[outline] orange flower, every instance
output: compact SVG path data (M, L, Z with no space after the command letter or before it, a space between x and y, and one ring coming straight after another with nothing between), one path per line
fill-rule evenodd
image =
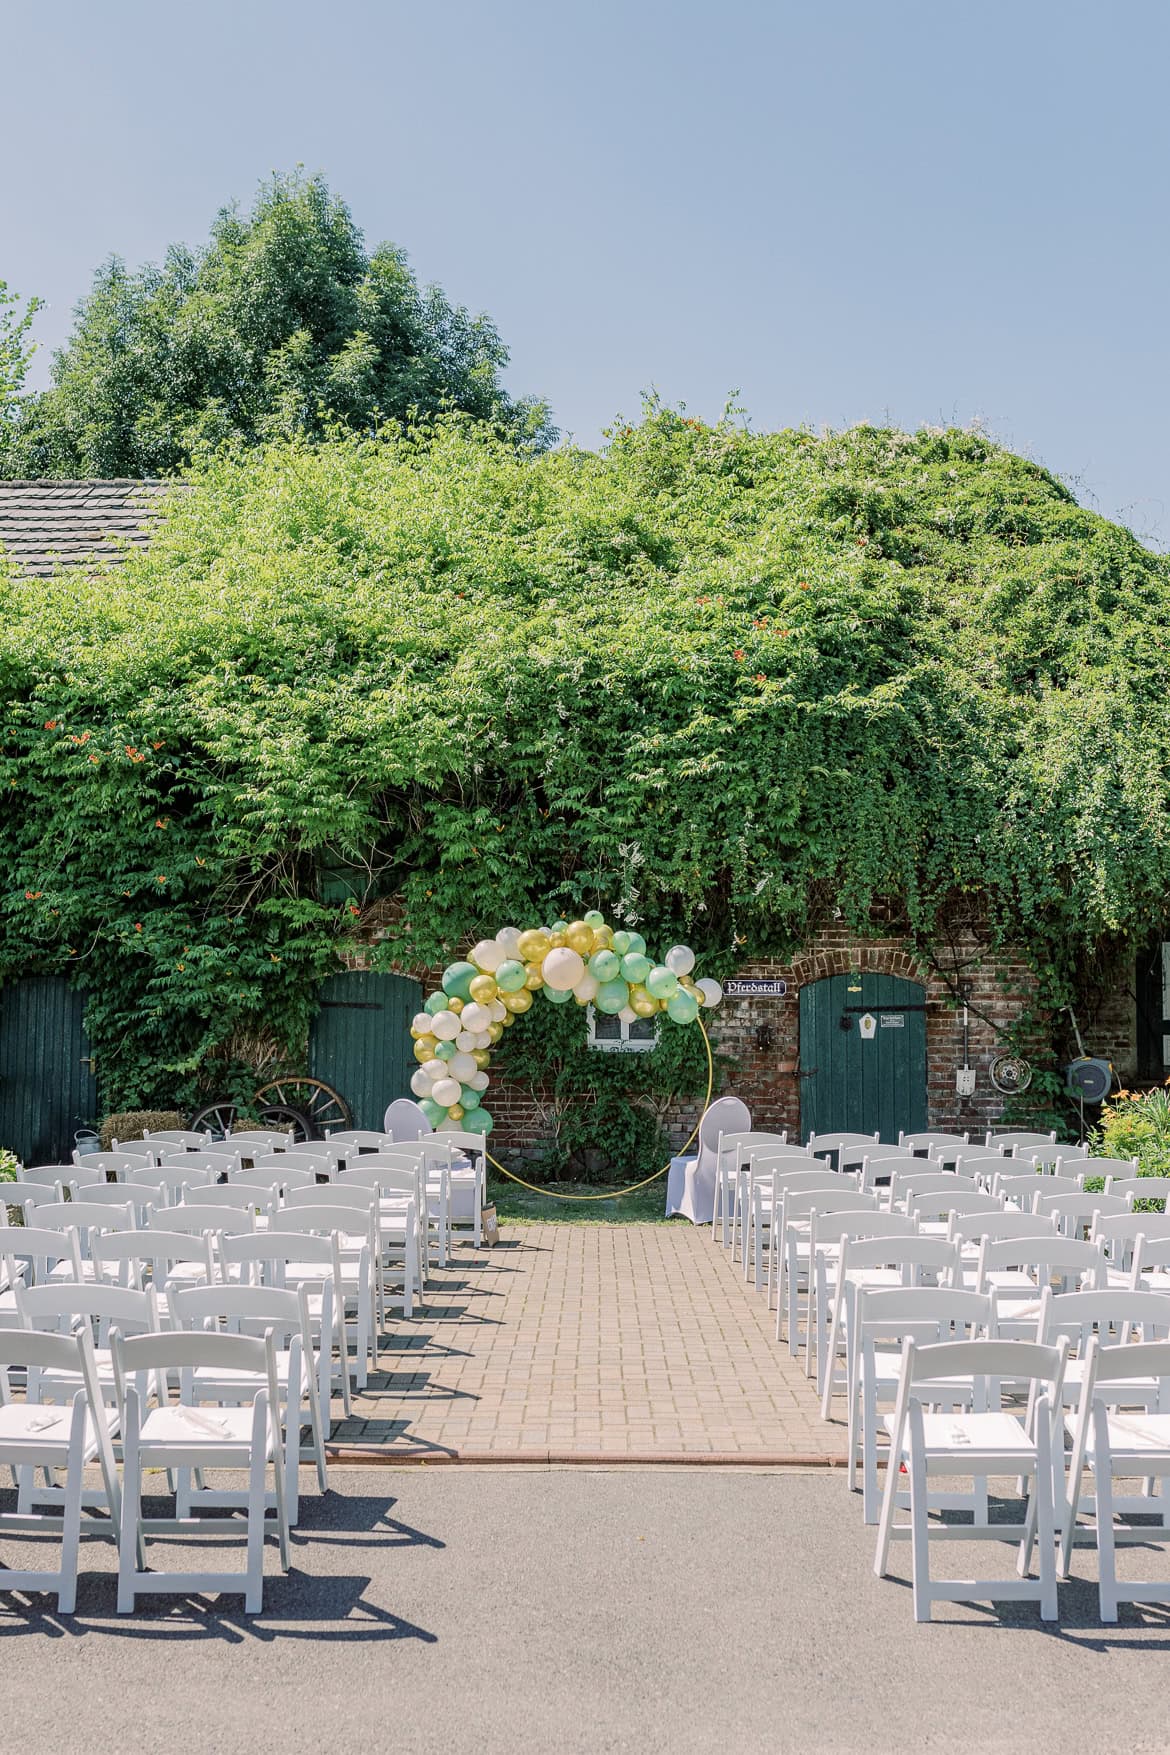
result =
M799 589L807 591L811 588L808 583L800 582L799 585Z
M176 967L179 972L185 972L185 965L181 962L176 964Z
M100 763L100 756L91 753L88 759L91 763L96 765Z
M44 729L52 731L57 728L58 722L54 719L50 719L44 723Z
M767 680L764 673L757 673L754 680L758 683L762 684Z
M360 913L360 910L352 901L348 906L350 914L357 917Z
M43 894L44 893L39 891L35 892L26 889L25 895L28 900L36 899L40 899Z
M156 881L164 885L167 881L166 874L157 874Z
M164 746L164 740L159 740L152 743L152 748L156 751Z
M270 953L270 960L275 964L280 964L281 958L274 954Z
M196 862L198 866L205 867L206 861L202 856L196 856Z
M156 818L155 827L161 829L165 829L168 825L168 819Z
M742 662L746 656L742 649L736 648L734 651L733 655L736 660Z
M135 931L139 933L143 931L142 923L135 923Z

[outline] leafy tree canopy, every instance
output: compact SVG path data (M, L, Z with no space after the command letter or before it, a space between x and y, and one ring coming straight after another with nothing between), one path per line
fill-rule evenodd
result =
M156 477L185 468L196 448L230 441L247 445L296 435L316 439L335 426L362 431L447 409L464 411L525 446L539 448L555 436L544 403L509 398L499 378L509 356L491 321L452 304L438 286L419 287L402 250L385 243L369 254L348 208L318 176L274 176L246 218L232 206L221 211L204 248L171 247L163 264L132 271L114 257L97 272L91 292L78 306L73 335L55 357L51 389L29 400L0 460L7 476Z
M19 297L10 291L6 282L0 279L0 457L14 420L19 412L24 381L35 346L28 341L28 333L42 301L33 298L22 310Z
M599 904L707 949L707 971L733 966L743 941L756 950L792 948L834 907L861 928L876 897L900 897L912 933L927 945L962 898L977 896L995 931L1025 946L1055 993L1100 946L1156 927L1170 892L1170 712L1164 683L1170 627L1170 563L1082 507L1047 472L968 431L749 432L654 409L595 455L569 449L526 457L492 431L453 416L393 440L299 441L201 463L146 549L102 576L9 581L0 598L0 686L6 738L0 763L3 968L71 968L90 991L90 1020L113 1102L171 1099L211 1047L261 1026L292 1042L304 1027L316 985L377 894L401 898L377 955L415 965L442 958L464 934Z

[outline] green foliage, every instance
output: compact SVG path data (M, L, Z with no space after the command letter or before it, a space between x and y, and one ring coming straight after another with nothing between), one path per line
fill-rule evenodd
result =
M20 1167L18 1159L14 1153L4 1148L0 1148L0 1182L15 1180Z
M728 973L742 951L784 953L805 940L833 905L860 931L876 897L901 897L910 934L928 947L955 905L987 908L993 931L1034 956L1047 1000L1067 997L1096 948L1156 932L1170 893L1170 711L1163 683L1170 630L1170 564L1076 503L1047 473L971 432L750 433L655 409L596 456L568 448L531 457L488 428L452 416L392 439L299 440L200 461L147 548L105 576L9 581L0 592L0 782L9 806L0 818L0 972L68 968L89 992L88 1019L108 1105L169 1106L189 1099L214 1054L235 1065L257 1032L300 1053L319 982L361 930L376 896L399 898L376 952L379 967L441 965L466 935L590 908L700 950L702 973ZM606 1056L587 1058L614 1163L645 1161L653 1117L608 1110Z
M538 1000L537 1008L505 1033L493 1058L492 1074L548 1091L548 1108L542 1119L543 1156L534 1173L536 1180L572 1179L583 1171L600 1180L628 1181L658 1171L672 1154L665 1126L680 1098L701 1099L707 1089L707 1061L699 1029L659 1018L659 1039L655 1049L623 1054L589 1048L584 1011L573 1003L556 1007Z
M91 292L78 306L73 335L54 360L52 388L27 402L0 466L10 476L155 477L185 468L197 447L229 441L249 445L280 436L320 437L337 426L367 432L410 416L458 408L497 427L522 445L542 445L554 436L544 404L509 399L499 380L508 354L490 320L452 305L437 286L420 288L401 250L385 243L368 254L350 213L321 177L273 176L246 219L232 206L220 212L204 249L172 246L163 264L132 271L114 257L97 272ZM4 340L0 334L0 406L4 376Z
M42 301L32 298L22 311L18 295L10 292L5 281L0 280L0 467L2 467L6 448L10 441L13 424L21 409L21 395L26 374L35 346L27 341L27 337L35 316L42 306Z
M1163 1177L1170 1175L1170 1092L1161 1087L1143 1093L1121 1092L1103 1110L1099 1127L1093 1137L1092 1148L1094 1155L1122 1158L1138 1157L1138 1174Z

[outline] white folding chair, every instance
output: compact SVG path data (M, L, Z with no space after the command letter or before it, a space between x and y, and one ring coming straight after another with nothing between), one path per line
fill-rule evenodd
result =
M759 1236L768 1238L766 1265L766 1287L768 1307L772 1306L773 1290L777 1292L777 1304L781 1303L785 1272L785 1255L783 1245L783 1210L786 1197L790 1194L822 1192L831 1195L859 1193L859 1172L855 1170L843 1172L833 1170L825 1161L810 1157L804 1161L796 1159L774 1165L759 1176L754 1197L758 1212ZM860 1204L867 1208L879 1205L876 1199L867 1198Z
M807 1148L814 1156L830 1159L834 1168L838 1168L838 1154L842 1148L882 1143L878 1132L839 1131L819 1134L810 1131L806 1142Z
M61 1185L30 1183L19 1179L0 1185L0 1228L9 1223L9 1208L19 1212L21 1224L35 1224L35 1213L38 1208L55 1206L63 1200L63 1190Z
M106 1203L73 1200L50 1205L41 1205L36 1210L36 1223L42 1228L73 1232L77 1241L77 1260L59 1264L51 1273L51 1279L92 1280L95 1276L90 1256L92 1239L96 1234L108 1232L127 1232L136 1229L136 1217L133 1204L110 1205Z
M996 1339L959 1341L918 1347L913 1337L906 1339L895 1415L889 1424L890 1445L875 1564L877 1576L887 1575L890 1540L907 1533L911 1539L915 1620L928 1621L936 1601L1038 1600L1043 1620L1056 1620L1057 1600L1053 1475L1054 1431L1066 1356L1065 1344L1045 1348L1034 1342ZM991 1475L1014 1475L1030 1482L1026 1513L1020 1524L998 1523L976 1513L972 1524L931 1526L927 1493L931 1474L970 1476L975 1484ZM1019 1540L1017 1576L1010 1579L974 1579L940 1582L930 1576L930 1541L959 1539ZM1030 1425L1003 1406L1002 1384L1028 1384ZM899 1468L904 1462L909 1476L909 1526L896 1526L893 1518L899 1501ZM1039 1541L1038 1580L1026 1576L1033 1541ZM951 1402L960 1383L963 1400L958 1408L940 1412L939 1403Z
M1148 1482L1170 1480L1170 1342L1162 1341L1103 1347L1094 1339L1089 1344L1079 1407L1075 1419L1066 1423L1073 1437L1061 1541L1061 1576L1067 1576L1082 1498L1082 1483L1086 1468L1094 1479L1093 1526L1098 1553L1100 1619L1105 1622L1117 1621L1119 1602L1170 1602L1170 1581L1126 1583L1117 1578L1116 1549L1120 1543L1170 1544L1170 1496L1145 1493L1137 1499L1117 1494L1115 1483L1119 1477L1136 1477ZM1161 1510L1161 1529L1117 1521L1127 1513L1150 1515Z
M953 1164L955 1157L966 1149L970 1142L969 1134L935 1130L924 1130L915 1132L899 1132L899 1146L917 1156L923 1156L937 1163Z
M295 1149L295 1130L291 1127L285 1130L242 1129L233 1131L225 1143L237 1147L264 1146L271 1152Z
M59 1268L77 1283L83 1278L76 1231L26 1226L0 1226L0 1261L3 1265L5 1290L0 1291L0 1330L20 1327L20 1317L15 1294L17 1283L28 1285L52 1283L55 1271Z
M1063 1234L1072 1237L1089 1236L1096 1218L1115 1216L1130 1211L1130 1202L1123 1197L1099 1193L1057 1194L1049 1195L1039 1192L1033 1198L1033 1212L1039 1217L1052 1217Z
M280 1187L277 1181L266 1182L266 1172L246 1172L229 1183L184 1187L181 1208L229 1210L251 1215L254 1229L258 1214L264 1219L280 1204Z
M277 1153L266 1149L258 1152L252 1160L252 1168L275 1172L281 1176L296 1171L307 1173L315 1180L332 1181L336 1174L339 1161L344 1161L344 1149L330 1146L310 1147L299 1145L295 1148Z
M749 1261L756 1261L756 1288L760 1286L760 1264L764 1239L759 1235L758 1224L762 1217L766 1233L770 1216L769 1202L756 1199L757 1187L772 1188L774 1171L790 1166L823 1173L828 1167L802 1146L770 1143L745 1145L741 1142L737 1150L738 1158L732 1186L732 1260L740 1246L745 1281L750 1277ZM860 1177L855 1171L850 1179L856 1187Z
M107 1403L117 1405L109 1336L115 1326L123 1335L158 1331L159 1315L153 1289L138 1290L97 1283L62 1283L15 1287L17 1308L22 1327L39 1331L71 1334L86 1328L93 1344L95 1378ZM44 1367L37 1375L37 1400L46 1401L70 1400L84 1383L75 1365L66 1370Z
M911 1194L937 1194L957 1198L963 1195L977 1195L983 1193L976 1182L952 1171L924 1168L913 1170L898 1168L891 1173L887 1202L890 1211L908 1211L907 1202Z
M881 1502L878 1484L879 1438L883 1433L882 1410L894 1408L901 1379L903 1346L907 1337L931 1344L994 1334L994 1307L991 1297L949 1287L913 1283L895 1286L846 1281L846 1302L848 1329L848 1489L855 1492L860 1463L865 1525L878 1523ZM929 1271L945 1276L948 1247L941 1239L906 1239L903 1260L911 1273ZM969 1498L946 1495L946 1507L986 1511L986 1484L977 1481ZM958 1404L963 1402L963 1386L953 1389Z
M281 1570L289 1567L284 1465L273 1337L270 1329L265 1336L188 1331L129 1337L112 1336L115 1372L122 1400L123 1488L119 1544L118 1612L132 1612L138 1594L244 1591L246 1614L260 1613L263 1600L263 1554L266 1529L267 1469L271 1465ZM191 1472L240 1467L249 1472L246 1521L247 1556L245 1572L163 1572L146 1570L147 1534L181 1534L189 1541L210 1534L241 1534L240 1520L192 1516L205 1490L192 1487ZM244 1407L204 1406L198 1371L214 1374L240 1372L263 1384ZM141 1510L143 1472L154 1469L178 1471L174 1518L144 1518ZM158 1376L179 1373L179 1402L151 1406L150 1385Z
M355 1129L333 1130L326 1131L326 1143L339 1148L350 1148L357 1152L377 1152L393 1144L392 1138L384 1132L368 1129Z
M117 1152L85 1154L74 1152L74 1166L94 1180L100 1179L122 1181L130 1172L153 1168L158 1154L147 1148L137 1151L130 1149Z
M23 1184L39 1184L53 1189L104 1183L105 1177L103 1172L96 1171L89 1173L84 1166L71 1163L22 1167L18 1174L17 1181Z
M1081 1196L1084 1192L1082 1179L1078 1177L1042 1175L1034 1169L1020 1174L1010 1170L996 1174L991 1185L991 1192L1024 1211L1033 1211L1036 1198L1040 1194L1047 1198L1065 1194ZM1018 1160L1000 1160L1010 1166Z
M302 1457L301 1429L309 1428L308 1460L315 1462L320 1492L327 1491L326 1431L319 1398L320 1364L314 1345L308 1291L304 1286L286 1289L237 1283L213 1288L191 1288L174 1294L175 1323L182 1329L202 1329L212 1332L272 1335L279 1414L285 1455L285 1502L290 1528L297 1524L299 1512L299 1467ZM249 1400L266 1384L253 1372L204 1365L195 1369L192 1382L200 1400L234 1405ZM239 1504L241 1495L229 1489L204 1490L203 1503L221 1505Z
M120 1233L100 1233L91 1238L91 1257L96 1282L142 1289L148 1284L153 1285L163 1325L169 1325L169 1289L173 1286L214 1283L216 1277L211 1234L187 1234L161 1230L153 1226ZM167 1209L156 1218L164 1221L172 1209Z
M144 1128L142 1137L143 1143L163 1152L169 1152L175 1149L182 1149L196 1152L212 1148L213 1137L210 1131L200 1131L179 1129L154 1131Z
M1062 1289L1106 1289L1105 1260L1100 1246L1055 1233L1028 1238L982 1239L975 1276L975 1290L995 1296L998 1335L1033 1339L1041 1311L1042 1293L1058 1278Z
M878 1211L834 1215L820 1223L812 1245L810 1306L804 1375L812 1375L814 1361L818 1394L824 1407L830 1398L834 1373L835 1342L833 1336L834 1316L845 1256L851 1245L858 1248L869 1242L893 1241L885 1245L888 1249L916 1237L916 1223L911 1217ZM898 1284L896 1274L887 1283Z
M421 1300L424 1294L423 1254L420 1245L420 1209L426 1198L423 1166L417 1165L392 1166L380 1161L374 1164L371 1156L368 1162L359 1161L340 1173L335 1187L342 1189L359 1187L371 1193L377 1201L379 1242L384 1280L388 1284L391 1276L400 1270L403 1278L403 1317L412 1316L415 1294Z
M815 1247L818 1221L830 1226L837 1215L875 1214L879 1208L876 1197L863 1195L852 1186L838 1190L785 1190L779 1221L779 1233L774 1247L783 1250L783 1260L777 1268L778 1277L776 1339L780 1340L782 1328L786 1327L789 1352L795 1358L805 1337L800 1324L801 1299L811 1300L813 1251Z
M117 1411L105 1408L97 1381L89 1329L73 1334L43 1333L23 1329L0 1331L0 1463L13 1469L22 1485L31 1485L34 1470L64 1471L64 1488L52 1490L60 1495L61 1510L38 1513L20 1509L0 1515L0 1529L22 1534L60 1534L60 1561L56 1570L0 1568L0 1591L56 1591L58 1613L73 1613L76 1603L80 1536L116 1537L121 1506L111 1439L118 1422ZM42 1372L75 1373L78 1386L68 1406L39 1405L36 1399L36 1378ZM111 1515L85 1518L82 1509L88 1497L84 1484L84 1468L95 1461L100 1467L105 1501ZM33 1390L16 1400L11 1381L12 1369L22 1369Z
M1104 1193L1124 1198L1133 1210L1140 1201L1144 1210L1148 1210L1147 1203L1160 1203L1163 1211L1170 1196L1170 1178L1136 1175L1131 1178L1110 1175L1105 1180Z
M346 1205L311 1205L282 1209L272 1216L267 1235L301 1234L336 1238L337 1257L333 1291L338 1345L356 1389L366 1388L369 1367L377 1368L372 1267L374 1244L374 1221L372 1213L357 1212ZM231 1259L225 1250L224 1260Z
M985 1136L985 1146L1004 1155L1014 1155L1021 1149L1031 1153L1044 1150L1056 1141L1055 1129L1047 1133L1036 1131L1006 1131L998 1133L990 1129Z
M306 1234L266 1232L223 1239L222 1250L228 1283L270 1287L304 1293L311 1342L318 1371L318 1402L327 1428L335 1378L347 1418L352 1412L349 1371L346 1358L344 1335L338 1335L334 1317L336 1306L334 1288L342 1275L337 1238Z
M215 1174L197 1161L193 1153L190 1167L175 1168L169 1165L161 1165L127 1177L124 1184L118 1184L129 1189L148 1188L153 1191L163 1190L168 1206L179 1204L186 1188L197 1186L214 1186L216 1179Z
M471 1227L473 1246L478 1249L482 1242L482 1209L487 1203L487 1147L485 1137L444 1125L436 1132L435 1141L446 1142L456 1154L450 1165L449 1225L452 1230L457 1227ZM417 1142L429 1167L436 1162L430 1137L424 1137Z

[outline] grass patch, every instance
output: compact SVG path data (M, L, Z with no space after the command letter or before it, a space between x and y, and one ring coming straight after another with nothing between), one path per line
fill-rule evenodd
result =
M619 1199L616 1194L599 1185L584 1183L557 1183L555 1192L560 1195L608 1195L605 1199L579 1202L559 1199L521 1187L489 1169L487 1199L496 1205L499 1221L509 1223L554 1222L584 1224L664 1223L666 1179L661 1177L647 1186Z

